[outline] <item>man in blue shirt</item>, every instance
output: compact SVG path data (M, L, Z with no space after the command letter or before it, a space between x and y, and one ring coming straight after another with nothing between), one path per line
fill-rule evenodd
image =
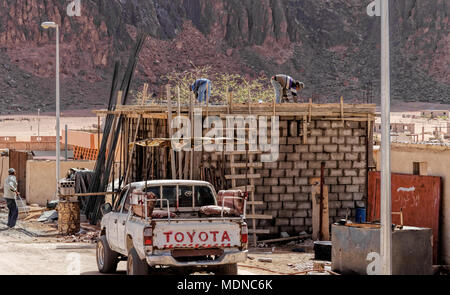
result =
M8 221L7 225L10 229L15 227L18 216L18 209L16 203L17 193L18 195L17 186L18 186L15 174L17 174L16 173L15 169L11 168L8 172L9 176L6 178L4 186L4 198L5 198L7 202L7 206L9 210Z
M191 86L191 91L193 91L199 103L205 103L210 100L211 92L211 81L207 79L203 78L196 80Z

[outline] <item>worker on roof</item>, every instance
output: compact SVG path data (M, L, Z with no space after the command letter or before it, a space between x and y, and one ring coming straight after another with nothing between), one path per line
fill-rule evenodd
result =
M273 76L271 80L271 84L273 85L275 91L276 99L276 103L281 103L281 95L284 100L288 101L288 92L292 96L294 101L297 102L297 92L305 88L305 84L302 82L294 80L292 77L286 75L278 74L280 75Z
M8 172L8 176L5 181L4 188L4 197L7 202L7 206L9 210L8 221L7 226L10 228L14 228L16 224L18 216L18 209L16 203L16 198L18 197L17 182L16 177L16 173L15 169L11 168Z
M197 101L201 103L205 103L210 100L209 99L211 95L211 81L207 79L203 78L196 80L191 86L191 91L195 94Z

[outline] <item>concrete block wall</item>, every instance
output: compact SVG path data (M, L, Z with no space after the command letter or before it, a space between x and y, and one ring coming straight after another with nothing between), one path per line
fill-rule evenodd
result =
M280 118L280 155L278 161L273 163L264 163L263 168L256 171L261 174L261 178L255 180L256 189L255 198L266 203L261 206L257 206L257 213L275 216L273 220L260 220L258 226L262 228L270 228L272 234L283 232L294 234L304 231L312 232L312 210L310 178L320 177L321 169L321 163L325 161L325 184L329 189L329 208L330 224L346 216L347 208L350 209L351 216L355 216L356 207L365 207L367 200L366 186L367 180L367 148L371 149L371 145L367 146L367 122L314 120L308 126L308 136L307 144L302 144L303 140L301 135L303 120Z

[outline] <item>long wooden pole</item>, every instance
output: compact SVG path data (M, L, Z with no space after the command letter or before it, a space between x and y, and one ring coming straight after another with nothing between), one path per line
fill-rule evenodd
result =
M171 96L170 85L167 85L166 88L167 93L168 113L168 120L167 125L169 133L169 137L172 138L173 136L173 132L171 124L172 122L172 101ZM170 151L171 163L171 167L172 179L177 179L175 157L175 153L171 145L169 147Z

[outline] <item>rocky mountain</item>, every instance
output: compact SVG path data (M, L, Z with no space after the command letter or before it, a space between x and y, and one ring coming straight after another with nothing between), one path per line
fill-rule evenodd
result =
M319 102L335 102L343 95L347 101L366 101L368 89L375 102L379 101L380 75L380 19L368 17L365 10L370 0L109 0L81 0L81 16L68 16L66 10L69 0L0 0L0 113L34 112L39 108L43 111L54 110L54 87L55 31L39 28L42 21L54 21L60 24L61 44L62 110L100 108L106 104L114 61L118 59L125 61L138 31L144 30L150 35L141 54L134 88L146 81L155 92L166 82L162 76L174 70L181 71L196 66L211 65L215 71L238 73L252 78L262 74L268 77L277 73L287 73L307 84L302 97L312 97ZM394 100L450 103L450 2L446 0L391 0L392 94Z

